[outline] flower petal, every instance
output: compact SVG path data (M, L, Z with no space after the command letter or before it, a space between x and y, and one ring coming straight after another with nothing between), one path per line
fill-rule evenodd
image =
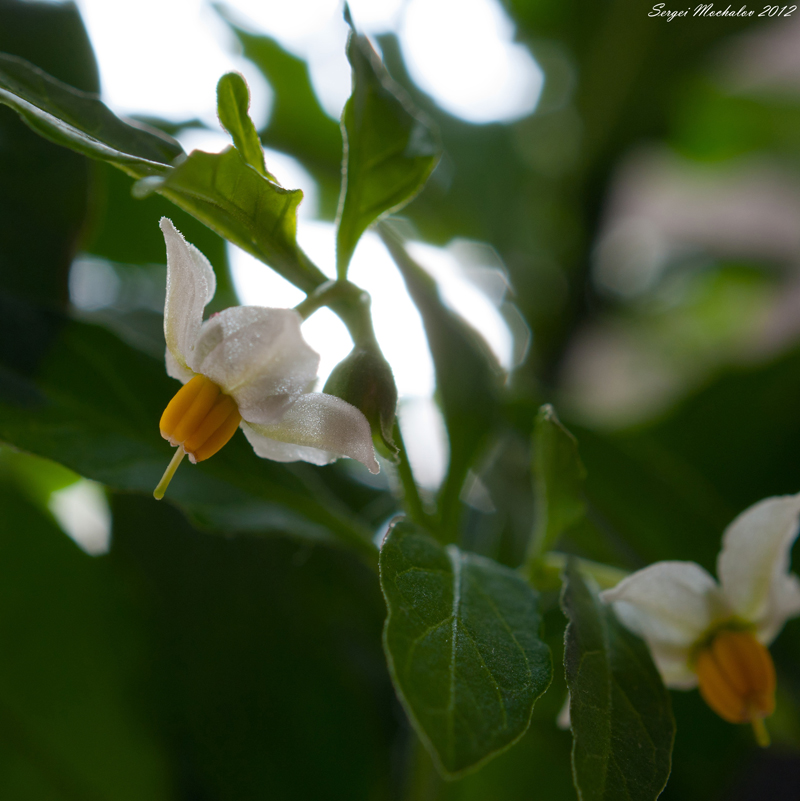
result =
M298 313L290 309L275 309L245 306L229 308L213 316L203 324L194 351L188 361L192 369L207 376L235 399L244 418L251 419L263 399L275 395L289 395L306 392L313 387L320 356L304 341L300 327L301 319Z
M243 421L240 426L255 452L259 457L281 462L304 461L321 466L329 464L338 459L338 455L315 448L277 441L259 433L262 427L252 425Z
M800 614L800 583L797 577L789 572L789 562L791 547L798 534L798 516L800 512L800 495L766 498L747 509L732 522L723 535L723 545L718 560L717 570L724 593L737 614L756 625L758 638L767 645L778 633L788 618Z
M167 253L167 284L164 314L164 329L167 348L181 370L187 370L189 359L201 326L204 307L214 295L216 284L214 272L208 261L199 250L187 242L167 217L161 217L160 227L164 235Z
M304 460L316 464L326 464L340 456L346 456L360 461L373 473L379 473L379 467L375 458L370 428L365 416L355 407L336 397L321 393L307 393L287 400L287 405L279 421L268 426L248 421L241 426L259 456L280 461Z
M176 359L167 347L165 354L166 371L169 376L178 380L185 384L195 376L196 374L184 364Z
M700 566L692 562L658 562L627 577L615 587L600 594L602 600L613 604L615 612L624 625L647 642L665 681L672 686L690 686L691 676L688 666L690 650L714 621L729 614L723 595L713 578Z

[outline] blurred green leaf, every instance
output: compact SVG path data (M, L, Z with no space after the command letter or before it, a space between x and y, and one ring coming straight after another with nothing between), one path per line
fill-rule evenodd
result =
M354 89L343 110L342 127L345 134L345 161L341 205L337 235L337 275L344 279L357 242L367 227L386 212L399 209L408 202L421 190L440 157L441 147L429 121L423 118L403 89L391 79L368 39L353 28L348 41L347 53L352 69ZM348 22L354 27L346 11Z
M6 448L0 448L0 481L9 486L15 486L28 500L41 509L47 509L51 493L70 486L80 480L80 476L56 462Z
M235 146L245 161L262 175L275 182L274 176L267 172L263 150L255 127L249 115L250 97L249 89L244 79L239 73L231 72L222 76L217 85L217 106L220 123L232 136Z
M536 516L529 557L535 559L553 548L560 536L583 517L585 513L584 482L587 474L578 452L577 442L570 432L562 425L551 405L547 404L541 407L536 419L533 435L533 472Z
M329 279L305 256L296 241L296 210L303 196L302 190L287 190L272 182L248 165L235 148L228 148L222 152L214 154L196 150L164 178L149 179L136 185L140 194L155 190L203 222L219 234L267 264L305 292L309 292Z
M539 625L538 596L517 573L490 560L461 551L455 545L444 548L415 525L401 520L391 527L380 553L381 582L388 609L384 635L385 650L394 684L413 723L444 775L454 777L475 768L518 740L528 728L534 704L550 684L552 669L549 649L538 637Z
M168 171L168 163L184 153L178 143L154 129L127 124L114 115L94 94L84 92L64 84L22 58L0 53L0 102L13 108L33 130L52 141L94 158L110 161L135 177L164 174Z
M0 483L0 512L3 522L3 535L0 539L0 639L4 642L0 659L0 796L17 801L72 801L76 799L116 801L133 801L144 798L160 801L172 798L168 769L150 720L142 709L140 692L147 665L142 625L105 557L91 557L81 552L49 518L22 499L16 489Z
M421 315L435 367L437 391L441 402L450 444L450 462L447 476L439 496L440 514L446 536L455 541L459 517L459 499L467 473L487 441L498 416L499 365L485 343L471 327L442 303L435 281L408 254L401 239L389 226L381 224L379 232L403 277L410 295Z
M131 348L102 328L41 313L0 298L0 438L22 449L58 461L78 473L121 490L151 493L171 457L171 450L158 434L158 419L179 385L167 377L162 363ZM372 559L371 534L324 485L313 469L301 464L287 467L257 458L242 436L238 436L211 460L179 471L166 497L183 508L202 526L225 531L290 532L317 540L344 541Z
M664 788L670 773L675 727L670 698L644 642L629 632L617 621L610 606L603 604L581 575L573 561L566 567L562 606L570 622L566 631L564 661L570 697L570 717L574 740L572 760L574 781L581 801L654 801Z
M67 278L70 264L79 245L90 203L90 164L83 158L36 135L10 108L0 107L0 250L0 284L10 293L53 306L64 307L68 299ZM87 91L97 91L99 81L91 47L76 6L6 0L0 4L0 50L45 65L53 75Z
M175 509L139 496L119 495L112 500L115 524L110 559L133 588L147 617L151 648L147 711L159 729L175 776L175 798L222 801L397 801L397 758L403 732L379 642L384 608L375 575L350 554L286 538L214 537L192 528Z

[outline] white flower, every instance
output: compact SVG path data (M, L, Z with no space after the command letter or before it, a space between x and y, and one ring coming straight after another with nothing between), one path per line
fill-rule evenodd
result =
M185 453L193 462L204 460L221 448L240 425L258 456L284 462L302 460L322 466L344 455L362 462L373 474L378 472L369 424L359 409L332 395L312 392L320 357L302 338L300 314L293 310L246 306L229 308L203 322L203 310L214 294L216 283L211 265L199 250L187 242L166 217L159 222L167 247L167 288L164 317L167 373L185 384L167 408L161 422L162 435L180 448L155 494L160 497Z
M789 618L800 614L800 579L789 571L790 550L797 536L800 495L766 498L740 514L725 530L716 568L720 584L700 566L691 562L658 562L629 576L600 596L612 605L621 622L648 643L655 662L667 686L688 689L698 684L707 703L726 719L754 722L772 712L766 696L774 694L774 669L767 649ZM733 691L719 676L719 669L736 679ZM759 692L766 701L757 709Z

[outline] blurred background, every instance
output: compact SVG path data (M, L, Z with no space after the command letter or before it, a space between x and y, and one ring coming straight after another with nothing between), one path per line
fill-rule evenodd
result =
M588 471L592 524L569 533L564 549L632 569L658 559L692 559L713 570L723 526L751 502L800 488L800 16L717 18L654 18L635 0L359 0L350 4L355 24L370 36L392 75L439 128L446 153L422 194L401 213L413 256L435 277L445 303L480 333L497 362L501 388L485 446L461 492L463 545L514 566L521 560L535 510L531 502L529 435L538 404L552 401L578 440ZM75 469L7 447L0 458L0 797L11 799L459 799L572 799L568 735L554 726L565 695L560 670L522 742L471 777L447 786L437 779L394 698L379 645L384 609L375 577L355 558L316 541L288 536L299 526L238 496L215 506L157 504L110 468L82 469L108 456L64 444L80 425L66 413L34 447L10 407L19 376L66 386L106 360L116 351L71 340L42 363L39 328L18 313L0 315L0 414L21 433L8 444L59 460ZM231 68L245 74L270 169L286 187L304 189L297 238L320 267L331 275L342 145L337 119L351 88L342 7L332 0L243 0L215 5L197 0L55 3L0 0L0 50L22 56L72 86L99 93L114 112L148 122L177 137L185 149L221 150L229 141L215 119L215 81ZM0 106L0 285L2 302L100 325L131 354L121 373L163 357L164 244L156 224L163 213L208 256L221 280L214 310L235 303L294 306L302 293L159 197L134 201L126 175L42 141ZM755 753L749 731L722 723L693 694L673 693L678 725L674 772L664 799L800 799L800 622L793 621L774 647L780 686L771 750ZM358 247L349 277L372 294L377 336L399 384L401 423L417 479L433 502L459 431L442 418L433 364L420 317L377 235L367 233ZM317 489L379 534L397 510L387 469L375 482L345 463L314 472ZM322 354L321 382L352 345L337 317L322 311L303 325L308 341ZM564 622L551 597L544 629L557 661ZM138 390L162 408L171 384Z

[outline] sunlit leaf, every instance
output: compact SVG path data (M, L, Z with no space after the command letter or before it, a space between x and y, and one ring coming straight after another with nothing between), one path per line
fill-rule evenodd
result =
M217 106L219 119L223 127L231 134L236 148L247 163L262 175L274 181L274 177L267 172L263 150L255 127L249 115L250 95L248 87L243 77L238 73L225 73L217 84Z
M137 185L139 192L157 191L200 220L222 236L267 264L304 291L309 292L328 279L303 253L296 241L296 213L303 196L302 190L287 190L272 182L247 164L236 149L229 148L220 153L192 152L188 158L162 179L149 179Z
M110 161L135 177L164 174L168 171L168 164L183 153L178 143L161 133L141 125L128 124L117 117L93 94L77 90L55 79L24 59L6 54L0 54L0 102L13 108L31 128L52 141L94 158Z
M580 801L654 801L662 791L670 774L675 725L669 696L644 642L629 632L617 620L610 606L604 605L573 563L566 568L562 607L569 620L565 643L565 667L570 697L570 717L573 734L573 774Z
M536 594L517 573L488 559L460 551L455 545L444 548L413 524L403 521L393 525L382 547L380 560L381 582L389 611L383 639L393 681L413 723L444 775L455 776L473 769L520 738L528 727L535 700L546 690L551 678L550 649L537 637L540 623Z
M337 238L337 274L344 279L358 240L367 227L386 212L400 208L419 192L436 164L440 154L440 146L431 125L412 104L405 92L391 79L367 38L353 30L348 41L347 55L352 67L353 89L343 111L342 126L345 136L345 173Z
M263 141L270 147L294 156L316 176L335 177L338 194L342 157L342 136L339 124L324 111L313 87L307 63L283 48L277 40L268 36L254 34L233 23L223 5L215 5L216 9L226 21L242 46L243 53L263 74L274 93L269 119L262 133Z

